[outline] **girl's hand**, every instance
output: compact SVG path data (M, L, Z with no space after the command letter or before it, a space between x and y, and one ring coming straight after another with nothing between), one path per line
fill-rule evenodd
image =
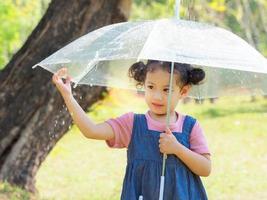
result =
M67 68L62 68L59 70L53 75L52 80L54 84L55 84L57 88L60 92L63 97L69 96L72 95L72 91L70 81L71 83L71 78L67 73ZM62 78L66 79L65 80L65 82L63 82Z
M172 133L170 130L171 129L166 129L165 133L161 133L160 135L159 144L160 152L163 153L170 154L174 154L176 153L178 148L179 148L179 143L176 138Z

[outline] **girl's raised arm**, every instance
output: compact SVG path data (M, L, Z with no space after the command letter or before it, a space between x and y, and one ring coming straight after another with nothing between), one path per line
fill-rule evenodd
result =
M105 140L109 140L114 138L114 133L112 128L109 124L105 123L102 123L96 124L90 119L89 118L84 111L80 106L75 99L72 94L71 87L70 83L71 79L67 74L67 68L63 68L54 74L52 79L57 88L61 94L74 121L74 122L78 127L84 136L91 139ZM64 76L66 79L65 84L62 79Z

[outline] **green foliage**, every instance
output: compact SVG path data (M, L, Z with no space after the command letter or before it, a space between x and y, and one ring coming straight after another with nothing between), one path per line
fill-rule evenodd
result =
M157 1L149 0L142 1L140 0L136 0L132 5L132 11L131 15L130 20L140 20L164 18L168 18L174 16L174 7L175 1L173 0L167 1L169 0L155 0Z
M20 48L40 19L44 12L48 4L48 0L41 0L37 1L27 0L5 0L0 2L0 31L1 29L0 36L0 69L3 69L4 67L11 58L16 51Z

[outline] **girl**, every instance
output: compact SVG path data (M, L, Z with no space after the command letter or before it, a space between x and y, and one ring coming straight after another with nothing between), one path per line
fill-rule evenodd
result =
M175 63L174 68L174 73L171 104L170 109L170 128L166 130L167 99L168 95L171 63L154 60L149 60L146 64L139 62L132 65L129 70L129 76L137 82L137 86L143 86L145 90L145 98L148 108L147 114L141 114L127 113L115 119L110 119L102 123L96 124L89 119L72 95L70 81L71 80L64 68L55 73L53 77L53 81L63 97L68 108L75 122L85 137L92 139L105 140L110 147L117 148L127 147L127 164L121 196L121 200L137 200L141 194L145 200L157 200L159 195L161 171L162 169L162 153L168 154L166 162L164 200L198 200L207 199L205 190L199 176L209 176L211 169L210 153L202 130L197 120L192 117L184 115L175 111L176 106L181 99L187 96L192 84L198 84L204 79L205 75L204 71L199 68L194 68L187 64ZM63 75L67 77L65 83L62 80Z

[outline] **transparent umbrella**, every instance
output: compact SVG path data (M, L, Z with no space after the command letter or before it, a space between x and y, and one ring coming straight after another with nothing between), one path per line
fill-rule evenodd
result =
M36 65L40 66L54 73L64 65L76 84L82 84L108 86L122 88L135 89L135 83L128 80L127 73L129 66L138 60L145 60L150 59L191 64L203 67L206 73L206 79L203 85L194 86L189 96L194 98L217 97L223 95L250 94L267 94L267 60L256 50L243 40L231 32L218 27L192 21L188 21L176 19L160 19L162 20L131 22L127 22L110 25L99 29L81 37L53 54Z
M221 28L197 22L177 19L162 19L158 20L148 21L127 22L109 25L89 33L81 37L64 47L34 66L39 66L53 73L64 67L68 68L68 73L72 77L75 84L81 84L105 86L131 89L135 89L135 83L127 77L129 67L135 62L141 60L145 61L149 59L172 62L172 73L174 62L191 64L203 68L206 73L206 79L202 85L193 86L189 96L195 98L217 97L223 95L250 94L267 94L267 60L257 51L241 38L231 32ZM164 155L163 160L162 178L159 199L163 199L164 181L164 172L166 155ZM167 119L166 126L169 127L169 102L168 104ZM168 99L170 100L171 92Z

